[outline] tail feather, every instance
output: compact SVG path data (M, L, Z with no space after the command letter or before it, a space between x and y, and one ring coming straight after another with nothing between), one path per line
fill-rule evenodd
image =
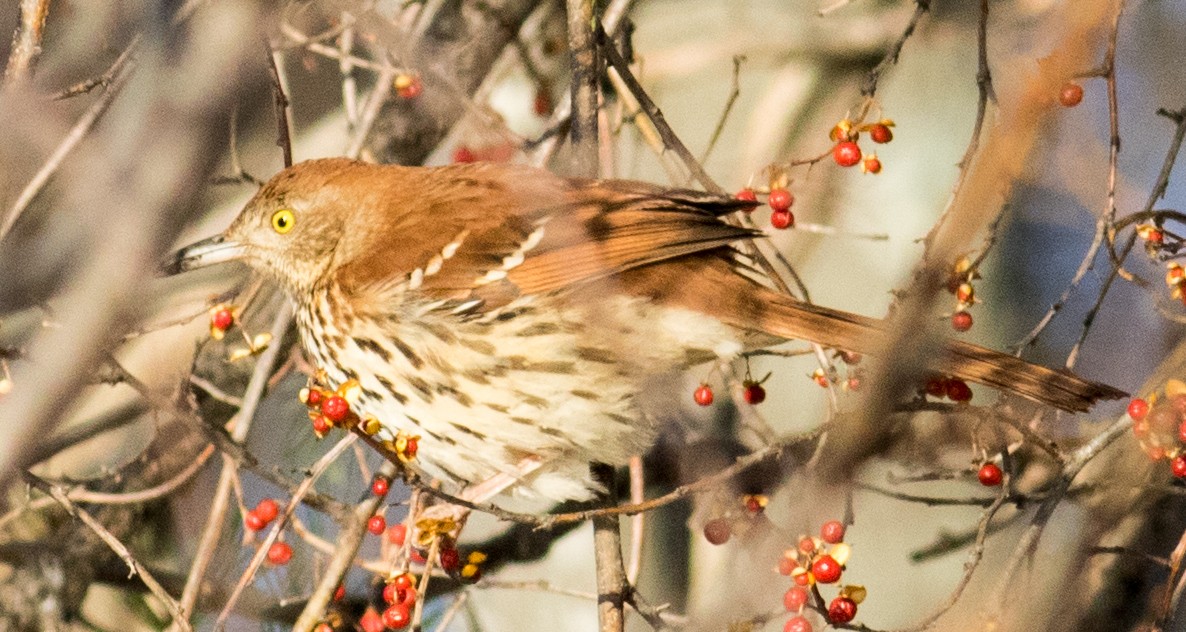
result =
M933 371L986 385L1070 412L1085 412L1098 400L1124 398L1126 393L1113 387L1081 378L1068 372L1043 367L1002 352L960 341L948 340L942 343L942 352L926 360L926 367ZM888 335L885 322L804 302L761 289L757 317L750 320L750 326L779 337L808 340L832 347L864 353L883 351ZM744 326L740 318L732 324Z
M887 349L891 335L884 321L804 302L759 286L741 275L729 252L722 250L720 257L676 258L680 265L657 264L629 270L618 277L626 290L665 304L708 314L736 328L763 333L778 338L804 340L839 349L873 355L901 352ZM1046 368L998 351L964 342L949 340L942 343L942 351L921 359L927 370L983 384L1070 412L1085 412L1098 400L1126 397L1125 392L1107 385L1083 379L1068 372Z

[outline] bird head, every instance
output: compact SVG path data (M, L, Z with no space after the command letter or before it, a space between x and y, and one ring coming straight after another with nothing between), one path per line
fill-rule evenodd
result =
M343 159L328 159L303 162L281 171L262 187L223 233L179 249L165 264L164 272L170 275L229 261L241 261L272 276L294 294L309 290L340 264L349 245L344 242L354 222L359 203L357 187L350 188L358 170L366 165Z

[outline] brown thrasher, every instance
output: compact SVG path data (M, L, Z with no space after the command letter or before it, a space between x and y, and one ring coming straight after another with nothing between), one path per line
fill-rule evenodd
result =
M771 290L731 244L757 235L719 219L755 204L695 191L667 189L639 182L566 179L541 170L504 164L467 164L432 168L371 165L344 159L305 161L281 172L265 185L224 233L181 250L168 265L173 273L237 258L275 277L295 301L302 344L334 386L353 379L362 386L355 407L381 421L383 434L401 431L421 436L418 462L430 475L465 485L500 475L517 477L516 492L542 500L589 499L599 487L589 476L589 463L620 464L649 447L656 433L633 399L645 378L714 359L734 357L749 346L796 338L855 353L876 350L887 334L882 321L801 302ZM1070 411L1085 411L1096 399L1122 397L1121 391L968 343L949 341L938 356L924 359L929 370L989 385ZM519 466L527 459L543 465L527 474Z

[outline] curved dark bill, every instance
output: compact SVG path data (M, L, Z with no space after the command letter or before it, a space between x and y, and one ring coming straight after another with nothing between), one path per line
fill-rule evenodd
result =
M221 235L216 236L194 243L179 250L166 260L161 267L161 273L166 276L170 276L220 263L237 260L243 257L243 246L239 243L228 239Z

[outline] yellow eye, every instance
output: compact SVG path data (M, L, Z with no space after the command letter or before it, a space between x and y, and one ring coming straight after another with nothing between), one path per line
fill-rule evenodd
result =
M274 230L281 235L291 231L295 224L295 218L293 212L288 209L282 209L275 212L271 218L271 224Z

